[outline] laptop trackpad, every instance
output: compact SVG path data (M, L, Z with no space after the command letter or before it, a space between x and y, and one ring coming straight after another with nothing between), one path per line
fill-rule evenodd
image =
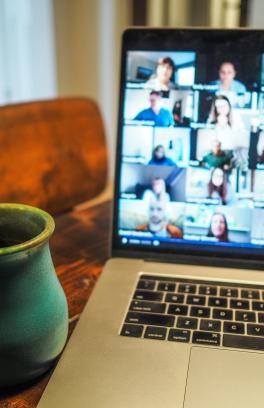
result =
M238 408L260 407L263 406L264 363L264 354L215 349L192 347L191 351L186 390L184 408Z

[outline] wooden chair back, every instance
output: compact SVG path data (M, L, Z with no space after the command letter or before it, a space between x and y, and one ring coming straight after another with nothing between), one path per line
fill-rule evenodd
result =
M93 100L86 98L63 98L59 99L9 105L0 107L0 173L1 177L0 190L0 201L24 203L39 207L55 214L68 210L77 204L95 197L105 188L107 177L107 152L105 135L102 119L98 108Z

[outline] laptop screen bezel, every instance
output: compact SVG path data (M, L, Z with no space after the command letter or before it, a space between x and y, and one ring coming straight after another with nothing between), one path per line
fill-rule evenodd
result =
M112 225L111 256L135 257L142 259L151 259L157 261L187 262L197 264L208 264L236 266L243 267L252 266L256 268L263 266L264 256L264 252L263 248L249 248L241 250L232 246L223 248L213 246L205 248L203 244L184 244L172 248L156 247L155 249L138 245L132 246L125 246L120 243L120 237L118 234L118 207L120 196L120 180L122 145L122 137L124 106L124 99L126 80L126 60L128 51L141 51L188 50L195 51L200 50L204 40L211 41L223 40L223 38L234 40L253 39L254 46L258 52L264 53L264 30L244 29L217 29L191 28L171 29L129 28L123 33L122 44L118 120L116 151L114 195ZM256 43L256 38L263 41Z

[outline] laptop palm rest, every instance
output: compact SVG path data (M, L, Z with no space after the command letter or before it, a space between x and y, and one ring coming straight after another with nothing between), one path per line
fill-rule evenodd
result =
M244 352L193 347L191 351L187 382L185 397L184 408L232 408L237 407L242 408L255 407L259 407L263 405L264 356L264 354L248 352Z

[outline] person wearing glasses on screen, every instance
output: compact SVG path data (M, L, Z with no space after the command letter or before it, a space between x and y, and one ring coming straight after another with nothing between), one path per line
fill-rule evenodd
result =
M219 212L217 212L212 215L207 235L209 237L213 237L219 242L229 242L228 233L228 226L226 218L224 214Z
M166 158L166 154L165 149L163 145L157 145L154 149L152 154L152 158L148 163L148 165L163 166L176 166L176 164L171 158L167 157Z
M169 57L159 58L156 68L156 71L154 75L145 83L145 87L148 88L158 91L164 91L166 92L170 90L176 89L176 85L173 81L175 75L176 67L173 60Z
M154 90L150 92L149 97L150 107L143 110L138 113L134 118L134 120L143 121L149 121L154 122L155 126L160 127L169 127L174 125L172 114L169 110L162 107L162 96L160 92Z
M136 231L149 232L154 236L162 237L182 238L183 236L182 230L178 227L174 225L168 223L167 219L166 208L166 203L163 201L152 201L149 206L148 223L136 227Z

